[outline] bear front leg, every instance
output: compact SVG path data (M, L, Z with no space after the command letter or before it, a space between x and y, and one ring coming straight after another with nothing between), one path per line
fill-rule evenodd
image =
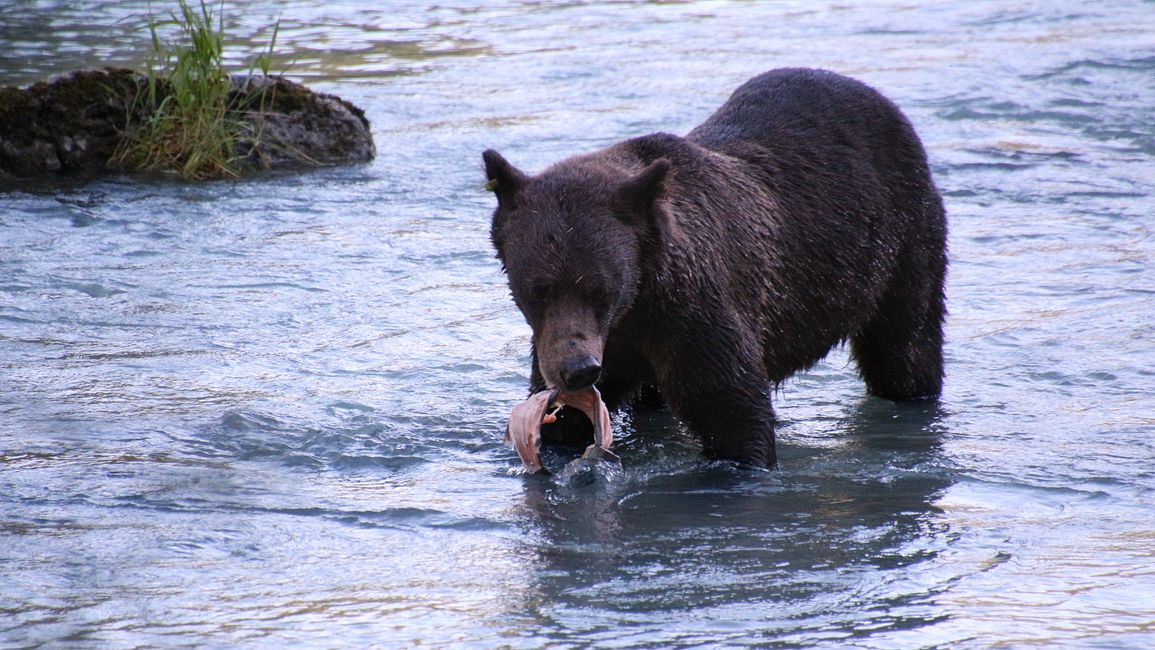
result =
M675 413L702 441L704 452L709 458L735 461L743 465L775 469L777 465L773 425L774 417L768 394L745 387L718 391L688 391L671 405Z

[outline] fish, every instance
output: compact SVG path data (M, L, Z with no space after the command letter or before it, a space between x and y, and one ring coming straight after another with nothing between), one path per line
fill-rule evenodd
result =
M535 393L513 408L503 441L506 446L516 451L528 472L549 475L549 471L542 465L540 457L541 429L543 424L555 421L557 412L563 407L568 406L579 410L590 420L594 429L594 441L584 452L582 458L620 463L618 456L609 450L614 438L608 411L597 388L593 386L577 390L549 389Z

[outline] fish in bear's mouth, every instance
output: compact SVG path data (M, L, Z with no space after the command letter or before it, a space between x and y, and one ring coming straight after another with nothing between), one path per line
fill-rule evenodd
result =
M513 408L503 442L509 447L516 450L527 470L532 473L550 474L540 461L541 426L556 421L557 413L565 406L571 407L583 413L593 425L594 441L585 451L582 458L609 461L620 465L620 459L609 448L614 440L608 411L597 388L592 386L578 390L548 389L534 394Z

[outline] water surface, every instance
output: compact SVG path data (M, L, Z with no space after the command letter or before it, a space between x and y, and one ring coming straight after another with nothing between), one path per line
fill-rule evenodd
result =
M1155 4L1137 1L1073 2L759 3L704 0L672 3L392 2L378 10L360 3L234 2L226 22L239 67L280 22L280 59L292 77L362 105L372 123L380 157L366 165L194 185L161 178L52 179L4 185L0 204L0 645L16 647L299 646L567 647L1148 647L1155 643L1155 237ZM906 110L926 144L952 223L946 390L938 404L896 405L866 396L843 350L777 393L781 470L770 474L704 462L693 439L662 411L615 421L625 472L586 486L526 476L499 438L509 409L525 395L530 332L510 301L487 237L492 197L483 191L480 151L492 146L528 170L641 133L689 131L751 75L788 64L824 67L862 78ZM147 2L0 2L0 82L20 85L84 65L138 65L147 36Z

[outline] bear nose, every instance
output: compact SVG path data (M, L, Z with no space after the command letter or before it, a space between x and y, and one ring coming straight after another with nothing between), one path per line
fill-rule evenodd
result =
M593 385L599 378L601 369L598 360L591 355L585 354L566 361L561 370L561 377L567 389L574 390L585 388Z

